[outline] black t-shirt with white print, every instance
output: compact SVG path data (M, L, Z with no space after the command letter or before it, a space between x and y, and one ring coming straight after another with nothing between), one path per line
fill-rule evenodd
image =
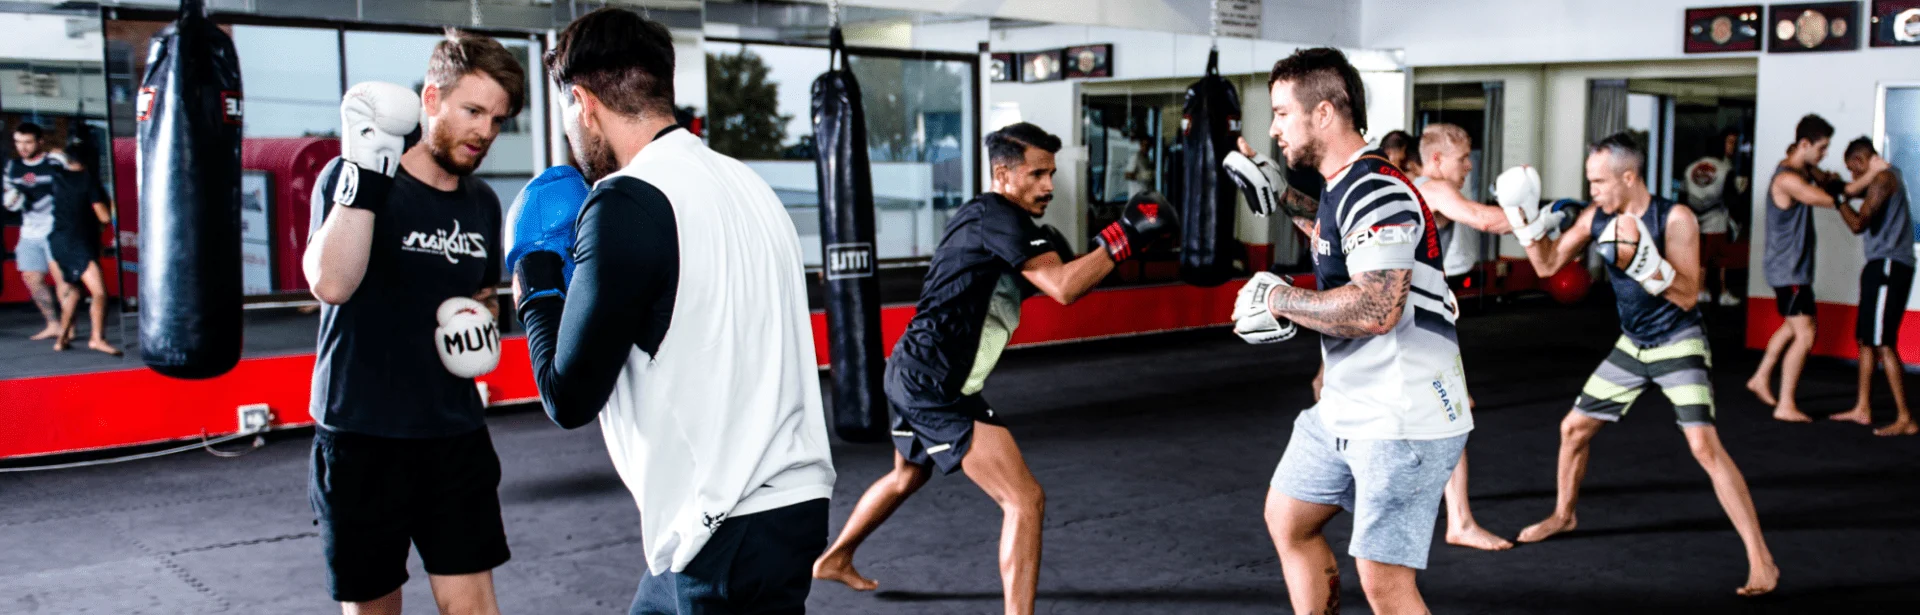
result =
M500 281L501 205L493 190L478 178L463 177L455 191L442 191L422 183L402 169L397 174L384 211L376 216L366 275L347 303L322 306L310 412L320 425L331 430L394 438L431 438L463 434L484 427L484 409L472 379L455 377L443 367L434 345L438 305L450 297L472 295ZM331 206L330 182L339 158L322 171L312 196L312 230L317 232Z

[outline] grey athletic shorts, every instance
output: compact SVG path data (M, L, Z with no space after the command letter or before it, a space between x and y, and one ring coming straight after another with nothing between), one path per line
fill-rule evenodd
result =
M1272 488L1289 497L1304 502L1340 506L1355 515L1348 553L1355 558L1418 569L1425 569L1446 482L1464 450L1467 434L1436 440L1347 440L1333 437L1321 424L1316 410L1303 411L1296 420L1289 443L1271 481Z

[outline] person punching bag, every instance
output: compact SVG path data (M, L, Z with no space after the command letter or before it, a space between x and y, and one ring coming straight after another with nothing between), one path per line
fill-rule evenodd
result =
M883 383L884 357L880 326L878 285L875 276L875 212L864 115L858 82L847 66L842 33L837 26L830 31L829 69L812 84L812 113L818 173L827 324L835 433L843 439L858 442L874 442L886 438L887 419Z
M178 20L153 36L136 108L137 163L142 269L139 279L140 346L144 363L158 373L176 378L208 378L224 374L238 362L242 344L242 281L239 213L242 130L241 76L233 41L206 16L203 0L183 0Z
M1236 140L1241 130L1240 101L1236 88L1218 73L1218 49L1210 51L1205 75L1185 91L1181 136L1185 162L1183 176L1180 276L1184 282L1199 286L1216 286L1235 276L1234 260L1239 254L1234 228L1237 187L1223 172L1222 164L1228 153L1236 150Z

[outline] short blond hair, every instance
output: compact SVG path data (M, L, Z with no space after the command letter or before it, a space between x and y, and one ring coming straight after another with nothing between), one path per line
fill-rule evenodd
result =
M1433 156L1457 147L1462 152L1471 152L1471 138L1462 126L1448 123L1435 123L1427 126L1423 131L1419 147L1419 157L1423 164Z

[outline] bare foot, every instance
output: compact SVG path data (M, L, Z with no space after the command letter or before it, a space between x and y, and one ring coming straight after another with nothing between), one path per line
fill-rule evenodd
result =
M1744 586L1735 590L1738 595L1748 597L1760 596L1771 592L1776 588L1780 576L1778 567L1770 563L1762 566L1751 568L1749 578Z
M51 339L55 339L60 333L58 326L49 326L28 338L31 341L39 341Z
M839 582L857 591L874 591L878 585L876 581L862 576L852 567L850 555L842 555L831 551L817 559L812 570L812 576L816 579Z
M1539 542L1557 534L1572 530L1577 526L1577 518L1571 514L1565 517L1551 516L1542 521L1524 528L1516 540L1521 543L1530 543Z
M1509 541L1484 529L1476 524L1465 528L1449 528L1446 534L1446 542L1449 544L1490 551L1504 551L1512 548L1513 544Z
M1746 387L1750 392L1754 393L1759 400L1770 406L1777 405L1778 401L1771 391L1771 384L1759 376L1755 376L1746 383Z
M1799 423L1808 423L1812 422L1812 418L1800 411L1796 407L1786 404L1778 405L1773 415L1774 419L1786 422Z
M1920 433L1920 426L1909 419L1896 422L1877 429L1873 432L1877 436L1911 436Z
M104 340L105 339L91 339L88 343L88 348L98 352L104 353L114 357L122 356L122 351Z
M1865 407L1856 407L1845 412L1829 416L1829 420L1845 422L1852 422L1860 425L1867 426L1871 426L1870 410Z

